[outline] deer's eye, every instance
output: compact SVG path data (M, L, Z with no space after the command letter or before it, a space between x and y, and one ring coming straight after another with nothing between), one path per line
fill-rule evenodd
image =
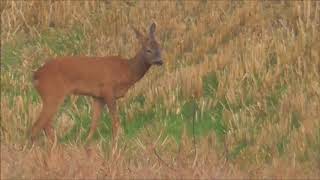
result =
M146 52L151 54L152 52L152 50L148 49L147 48Z

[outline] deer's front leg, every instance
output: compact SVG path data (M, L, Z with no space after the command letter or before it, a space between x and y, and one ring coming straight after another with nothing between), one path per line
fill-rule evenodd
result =
M104 105L104 103L103 99L95 98L94 97L92 104L92 119L91 126L87 139L88 142L93 136L93 135L95 132L97 128L98 123L99 123L101 116L101 112Z
M112 96L109 96L105 98L105 101L109 110L110 115L111 113L112 123L112 131L113 139L117 138L119 130L120 122L119 114L118 111L116 102L116 98Z

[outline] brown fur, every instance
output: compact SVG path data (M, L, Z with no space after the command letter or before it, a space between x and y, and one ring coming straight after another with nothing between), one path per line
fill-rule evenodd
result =
M51 140L53 137L51 124L54 115L64 100L67 95L73 94L90 96L94 98L92 106L93 107L91 128L87 140L92 137L97 127L98 122L103 107L106 103L112 117L113 125L113 137L116 134L119 126L119 118L116 104L116 100L124 96L130 87L131 87L144 76L152 64L162 64L160 48L154 37L155 25L154 22L150 28L150 33L147 37L143 36L140 32L134 29L136 35L140 42L142 47L133 58L129 60L119 57L114 56L104 57L61 57L51 60L34 73L34 84L41 97L43 103L43 107L39 117L31 129L31 134L32 140L42 128Z

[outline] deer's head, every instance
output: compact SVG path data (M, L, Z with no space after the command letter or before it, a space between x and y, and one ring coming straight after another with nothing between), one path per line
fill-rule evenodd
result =
M143 35L141 32L134 28L133 29L136 35L136 36L140 43L142 48L140 52L143 58L147 63L151 65L155 64L157 65L161 65L163 64L163 60L161 54L161 50L160 46L155 37L155 33L156 25L155 23L152 23L149 29L149 33L147 35Z

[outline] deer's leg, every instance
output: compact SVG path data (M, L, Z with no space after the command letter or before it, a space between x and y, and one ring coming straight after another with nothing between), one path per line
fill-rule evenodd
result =
M110 115L111 113L112 121L112 131L113 139L115 139L118 135L118 131L120 124L120 120L118 111L116 103L116 99L112 97L108 97L110 98L106 98L106 100L105 100L107 104L109 111Z
M91 139L96 130L98 124L101 117L101 112L104 105L104 101L101 99L95 98L93 99L92 108L92 119L91 126L87 139L87 141Z
M60 97L56 97L48 99L44 99L43 102L42 110L37 120L34 124L31 130L31 139L33 140L42 128L43 130L44 128L46 135L47 135L49 139L53 140L54 137L53 136L51 124L53 117L57 111L59 107L59 106L63 101L64 97L62 96Z
M50 140L54 140L54 134L52 125L51 121L52 123L52 120L48 120L48 121L44 126L44 130L46 135Z

